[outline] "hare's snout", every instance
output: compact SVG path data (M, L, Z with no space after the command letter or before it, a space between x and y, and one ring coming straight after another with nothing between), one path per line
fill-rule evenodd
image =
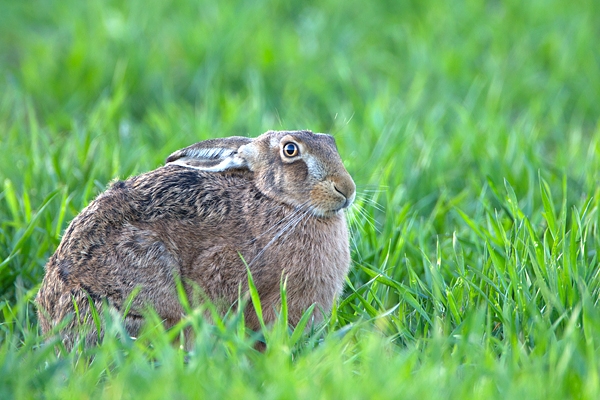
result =
M353 203L355 196L355 184L348 175L347 179L343 179L325 180L316 185L311 192L311 196L312 204L317 214L321 216L331 216L343 209L348 207Z
M349 182L345 182L339 183L334 182L333 185L334 190L344 198L344 202L340 208L341 209L349 207L353 202L355 198L355 186L354 182L350 180Z

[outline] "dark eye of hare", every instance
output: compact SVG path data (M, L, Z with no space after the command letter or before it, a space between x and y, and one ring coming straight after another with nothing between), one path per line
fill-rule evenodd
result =
M295 143L289 142L284 145L283 150L284 155L288 157L294 157L298 155L299 151L298 147Z

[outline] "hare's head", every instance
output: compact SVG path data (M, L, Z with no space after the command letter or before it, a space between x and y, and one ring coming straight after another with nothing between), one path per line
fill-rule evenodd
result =
M252 172L255 185L262 193L271 198L296 207L310 208L316 216L331 216L352 203L355 196L355 184L343 165L332 136L308 131L269 131L256 138L234 137L207 140L178 151L169 156L167 163L175 164L210 172L222 172L232 170L247 170Z

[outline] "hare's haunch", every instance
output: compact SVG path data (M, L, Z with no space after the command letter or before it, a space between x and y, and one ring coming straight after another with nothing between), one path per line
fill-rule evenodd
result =
M137 292L125 318L125 327L131 336L136 336L143 322L142 311L150 305L169 327L178 322L183 313L176 289L177 278L181 280L191 301L195 285L212 301L226 309L238 300L240 287L247 291L247 271L241 256L249 266L260 296L265 322L273 322L279 309L281 276L287 279L288 312L291 324L296 324L309 305L316 304L315 320L321 318L322 310L329 311L335 296L341 291L350 264L347 226L342 211L354 201L355 184L344 167L331 136L304 131L270 131L256 138L235 137L207 140L178 151L168 157L166 165L148 173L117 182L99 196L72 221L55 253L47 263L46 274L37 298L42 332L47 333L66 317L71 316L61 334L67 347L73 346L79 326L87 326L86 344L93 344L99 337L91 317L90 300L98 311L107 305L123 312L133 290ZM254 310L248 307L245 317L248 326L257 330L259 326Z

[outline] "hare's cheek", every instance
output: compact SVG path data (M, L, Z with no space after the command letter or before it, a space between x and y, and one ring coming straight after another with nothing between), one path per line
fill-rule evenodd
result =
M289 189L292 189L297 191L300 189L305 188L308 183L309 178L314 179L310 173L309 168L306 163L302 160L298 160L288 164L283 165L283 176Z
M293 201L299 204L306 204L306 202L310 200L307 196L307 192L306 188L311 186L311 178L307 166L301 159L297 161L283 166L284 172L280 177L280 179L276 184L281 187L282 190L290 200L293 199Z
M306 168L306 174L310 176L312 180L317 181L323 181L327 175L327 171L323 164L323 162L317 158L309 154L305 154L303 157L303 163Z

